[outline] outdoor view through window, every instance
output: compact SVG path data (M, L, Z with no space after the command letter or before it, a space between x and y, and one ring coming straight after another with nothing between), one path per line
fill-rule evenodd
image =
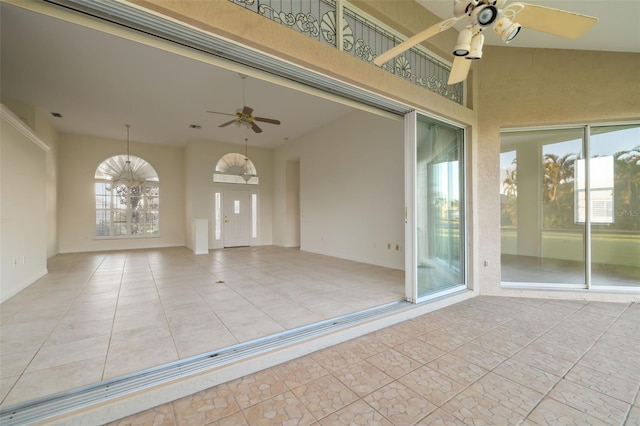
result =
M517 131L506 131L501 133L500 199L501 207L502 283L528 283L559 287L640 286L640 124Z

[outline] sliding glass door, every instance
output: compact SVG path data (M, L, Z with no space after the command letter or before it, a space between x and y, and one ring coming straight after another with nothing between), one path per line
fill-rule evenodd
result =
M502 281L513 282L536 282L550 285L565 284L585 286L585 253L584 249L585 223L577 221L574 214L574 188L584 188L584 176L576 176L575 161L581 157L583 142L583 128L525 131L501 134L501 229L502 251Z
M465 234L464 155L464 130L423 115L417 114L416 120L415 155L415 269L416 291L418 300L453 289L466 288Z
M501 136L501 171L500 186L502 258L502 284L571 288L614 287L640 287L640 124L611 126L586 126L571 128L504 131Z
M640 125L594 126L590 128L589 147L589 163L590 227L591 287L631 287L640 288Z

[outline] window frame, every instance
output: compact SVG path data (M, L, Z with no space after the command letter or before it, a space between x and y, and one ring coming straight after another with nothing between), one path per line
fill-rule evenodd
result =
M126 239L157 238L161 237L160 216L160 183L155 169L145 160L139 157L134 158L143 162L147 171L142 184L130 188L123 185L114 184L112 179L116 178L113 174L119 171L115 170L111 174L111 179L103 177L94 177L94 230L93 235L95 240ZM125 155L116 155L106 159L100 163L96 169L96 175L105 176L103 165L109 162L113 163L116 157L125 157ZM140 188L140 200L134 208L131 203L131 189L135 187ZM124 233L116 233L116 219L118 214L123 214L126 219L117 223L124 223ZM123 196L119 192L122 187L126 188L126 204L117 199ZM135 225L142 228L142 233L131 234ZM134 222L134 213L137 209L141 221ZM98 219L102 218L102 225ZM103 232L105 227L108 233ZM151 214L152 220L148 221Z

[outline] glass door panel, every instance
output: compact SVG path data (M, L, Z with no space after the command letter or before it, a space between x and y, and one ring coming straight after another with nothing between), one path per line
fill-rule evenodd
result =
M590 139L589 189L590 193L591 253L591 286L640 286L640 124L626 126L612 126L592 127Z
M424 116L417 116L416 167L416 215L417 237L416 241L418 298L426 296L449 289L465 285L464 180L464 160L463 153L464 133L462 129L445 124Z
M582 287L586 285L584 252L585 228L584 219L580 220L580 203L576 200L585 187L584 176L576 176L576 163L582 157L584 132L582 128L572 129L540 130L503 133L501 137L501 204L502 282L556 283L577 285Z

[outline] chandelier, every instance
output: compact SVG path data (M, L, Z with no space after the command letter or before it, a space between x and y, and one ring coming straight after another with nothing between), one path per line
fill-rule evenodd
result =
M250 179L258 176L253 174L249 173L249 169L248 164L250 160L249 161L248 154L248 139L245 138L245 156L244 161L243 172L241 176L247 184L248 183Z
M117 178L113 180L113 183L117 185L122 185L128 188L144 185L145 179L138 176L134 171L131 164L130 153L130 144L129 135L130 125L126 123L127 147L127 158L125 163Z

